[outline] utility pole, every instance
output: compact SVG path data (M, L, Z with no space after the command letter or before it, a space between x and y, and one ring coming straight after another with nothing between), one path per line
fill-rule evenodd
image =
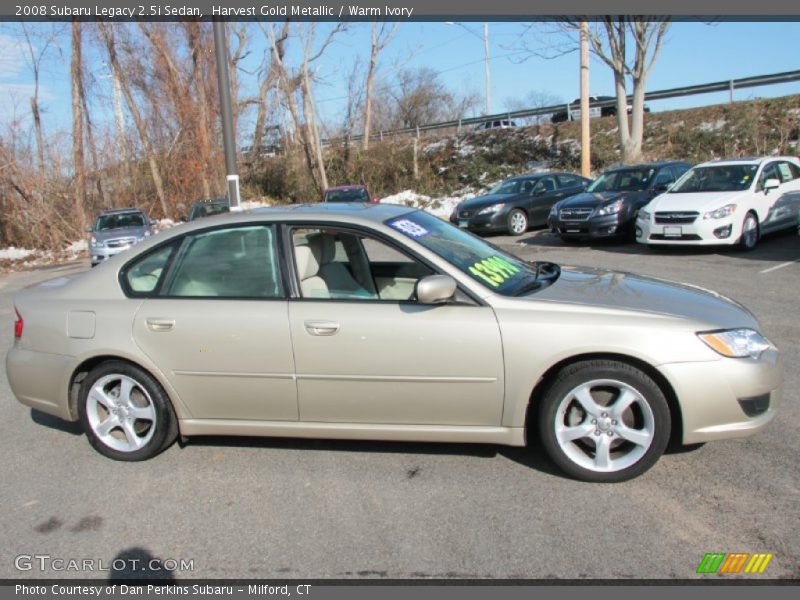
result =
M585 18L580 21L580 107L581 113L580 117L581 133L581 175L589 178L591 169L590 156L591 158L590 125L589 92L589 39L588 22Z
M213 29L218 80L225 161L226 167L228 195L231 211L241 210L240 202L239 177L237 172L235 134L233 126L230 78L226 27L224 21L213 21Z
M487 115L492 114L490 67L490 56L489 33L489 27L488 22L484 22L484 36L485 58L485 90L486 112Z

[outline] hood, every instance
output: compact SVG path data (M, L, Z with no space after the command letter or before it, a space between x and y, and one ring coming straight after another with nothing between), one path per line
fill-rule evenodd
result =
M737 200L748 193L744 191L702 192L686 193L662 193L649 204L648 210L657 211L696 211L702 213L722 207Z
M145 233L149 229L146 227L127 227L123 228L118 228L109 230L97 231L93 231L91 235L95 237L99 241L104 241L109 239L113 239L127 237L134 237L139 238L144 237Z
M708 329L746 327L757 329L758 324L754 316L743 306L715 292L691 285L628 273L568 266L562 268L560 277L552 285L529 297L538 301L550 301L633 311L671 316L694 321L699 327Z
M639 194L647 194L647 192L628 192L608 191L610 192L581 193L561 201L558 204L559 209L564 208L578 208L591 207L593 208L611 201L623 198L633 197Z
M459 209L464 210L477 210L492 205L509 201L520 196L520 194L490 194L488 195L480 196L461 202L458 206Z

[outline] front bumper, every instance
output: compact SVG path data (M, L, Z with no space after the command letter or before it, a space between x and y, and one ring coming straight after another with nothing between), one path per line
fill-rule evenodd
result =
M565 238L589 238L594 239L615 237L629 233L634 224L632 218L624 212L602 216L594 216L584 220L564 220L557 216L549 216L548 225L551 231Z
M761 431L772 421L781 402L783 371L778 352L770 349L759 360L726 358L711 362L677 363L663 365L659 368L673 387L679 402L683 424L683 443L690 444L722 439L746 437L754 435Z
M738 218L728 217L721 219L704 219L699 215L692 223L664 224L655 223L653 214L647 220L640 218L636 220L635 234L637 242L645 244L658 245L732 245L737 243L741 234L741 225Z
M89 245L89 251L91 262L93 266L105 261L114 256L131 248L136 242L130 244L111 248L106 246L101 246Z
M472 213L467 217L461 217L453 213L449 219L452 224L464 229L478 233L483 232L492 232L505 231L507 227L508 210L502 210L498 212L486 214L478 214Z

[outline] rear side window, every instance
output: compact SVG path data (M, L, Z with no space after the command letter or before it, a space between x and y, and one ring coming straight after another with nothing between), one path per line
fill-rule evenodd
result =
M125 272L124 277L130 290L136 294L149 294L155 291L174 248L173 243L148 254L127 268Z
M565 174L557 175L561 187L576 187L582 184L577 176Z
M170 297L276 298L284 297L277 255L274 230L272 226L255 226L213 230L186 236L177 252L172 267L166 277L159 295Z

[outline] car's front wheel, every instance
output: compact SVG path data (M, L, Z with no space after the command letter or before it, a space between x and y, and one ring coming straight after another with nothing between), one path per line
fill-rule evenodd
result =
M177 424L175 415L167 395L155 379L143 370L131 364L121 361L108 361L97 366L86 376L80 387L78 409L80 421L91 445L100 453L115 460L134 461L149 459L171 445L177 437Z
M670 413L665 396L657 384L644 372L626 363L608 360L591 360L570 364L560 371L545 392L540 402L538 413L539 432L544 448L554 462L566 473L580 480L596 482L621 482L637 477L653 466L663 453L669 440L670 428Z
M748 212L744 219L742 227L742 233L739 241L739 245L742 250L747 251L754 249L757 244L759 237L759 226L757 218L752 212Z
M507 225L508 232L512 235L519 236L526 232L528 228L528 218L525 212L520 209L514 209L508 214Z

